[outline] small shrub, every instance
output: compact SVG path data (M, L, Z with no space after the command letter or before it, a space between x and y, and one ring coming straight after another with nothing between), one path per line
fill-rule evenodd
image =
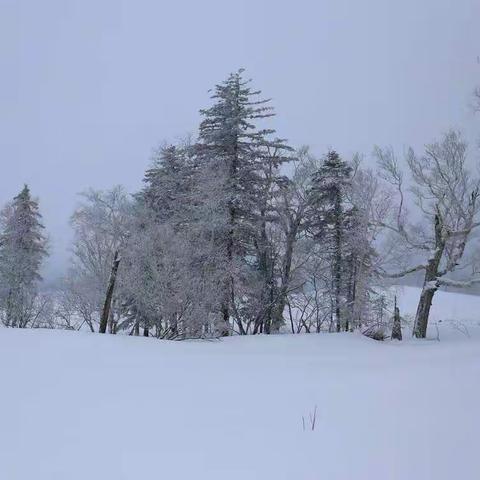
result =
M379 326L375 325L375 326L368 327L367 329L362 332L362 334L372 339L379 341L383 341L389 338L387 334L384 326Z

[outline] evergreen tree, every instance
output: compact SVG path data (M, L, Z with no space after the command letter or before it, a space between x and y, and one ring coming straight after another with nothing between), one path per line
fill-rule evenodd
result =
M345 280L348 276L348 265L346 257L347 232L351 223L353 208L348 199L348 193L351 183L352 168L344 161L340 157L337 152L331 150L327 154L321 167L313 176L310 194L311 215L310 228L328 257L331 265L336 327L337 331L348 327L347 319L342 319L342 312L346 290Z
M202 195L200 191L202 185L197 166L198 157L196 145L183 144L163 146L156 154L151 166L145 173L143 190L136 195L130 223L128 246L123 254L122 305L125 320L118 327L122 329L131 328L132 333L137 334L142 326L145 333L168 338L177 338L189 336L210 336L216 334L216 321L210 317L212 298L219 299L217 271L218 267L216 246L208 241L204 226L206 218L213 224L214 220L208 211L208 204L201 203Z
M289 158L285 155L289 149L281 139L270 139L275 130L256 128L256 122L274 115L271 107L267 105L270 100L258 100L259 91L253 91L249 86L250 81L242 78L243 70L239 70L221 84L216 86L212 98L216 101L210 109L200 110L203 117L200 127L198 151L205 175L211 177L209 181L202 177L208 189L207 195L217 216L213 221L218 248L223 251L224 290L221 308L226 334L229 330L230 319L233 315L241 334L245 332L236 303L236 289L242 289L242 279L250 274L253 266L257 268L262 283L273 285L271 277L271 266L268 262L268 242L266 236L266 225L268 221L268 197L278 166ZM244 299L249 295L242 294Z
M145 188L136 196L137 200L154 213L157 222L161 223L172 221L180 225L188 221L188 209L191 203L194 175L196 166L195 161L194 149L188 145L164 145L156 152L151 166L145 173L144 180Z
M166 316L166 301L158 302L166 294L172 298L177 296L176 288L181 288L181 281L173 283L173 277L165 272L165 263L186 260L187 253L173 252L165 246L166 238L170 237L167 242L179 243L180 238L174 237L190 223L189 207L192 196L192 188L194 161L193 149L188 145L163 145L154 155L151 166L147 170L143 179L145 186L135 197L130 227L131 236L124 258L126 265L126 280L123 284L122 310L126 319L120 327L125 328L133 325L133 334L139 334L140 327L144 327L144 334L149 335L151 327L155 326L157 332L164 332L168 328L171 336L177 336L176 312L171 309ZM181 272L178 264L175 272Z
M23 189L3 211L2 220L2 232L0 238L0 300L6 326L19 327L26 327L32 319L37 293L37 286L41 278L39 271L42 263L47 254L46 245L46 240L37 201L31 198L29 189L26 184Z

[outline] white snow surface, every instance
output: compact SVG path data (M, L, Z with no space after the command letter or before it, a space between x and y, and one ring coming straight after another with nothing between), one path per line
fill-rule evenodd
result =
M60 331L0 329L0 480L172 480L177 479L208 480L305 480L421 480L480 479L480 330L478 326L480 297L440 293L434 301L434 321L456 319L468 328L461 331L446 321L439 324L440 341L407 339L403 342L377 342L355 334L326 334L237 337L216 341L169 342L150 339ZM403 312L414 312L419 289L405 288L399 300ZM308 415L317 410L315 430L311 432Z

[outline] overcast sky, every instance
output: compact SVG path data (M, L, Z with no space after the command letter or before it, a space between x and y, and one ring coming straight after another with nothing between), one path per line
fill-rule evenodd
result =
M46 226L51 236L52 256L47 267L47 276L58 275L65 263L70 235L68 220L77 200L77 193L90 187L103 189L121 183L131 192L138 190L153 147L162 142L196 131L199 109L209 104L208 89L242 66L266 96L272 97L278 115L274 122L280 136L288 138L293 146L309 144L318 155L331 146L347 157L357 150L369 154L374 144L420 147L450 127L462 128L472 140L480 125L469 107L473 87L480 82L480 0L400 0L224 1L199 0L181 1L143 0L0 0L0 204L7 202L27 182L39 199Z

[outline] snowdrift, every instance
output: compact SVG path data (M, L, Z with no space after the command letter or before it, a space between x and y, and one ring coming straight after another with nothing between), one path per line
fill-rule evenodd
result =
M477 312L463 311L469 336L444 323L440 325L440 341L377 342L355 334L286 335L229 338L221 341L168 342L149 339L57 331L0 329L0 357L2 389L0 400L0 480L154 480L163 479L296 480L378 480L480 479L480 459L478 452L480 425L480 337L477 322ZM436 312L437 320L459 314L447 295L446 305ZM401 304L403 311L417 292L405 289ZM461 298L460 303L471 309L479 297Z

